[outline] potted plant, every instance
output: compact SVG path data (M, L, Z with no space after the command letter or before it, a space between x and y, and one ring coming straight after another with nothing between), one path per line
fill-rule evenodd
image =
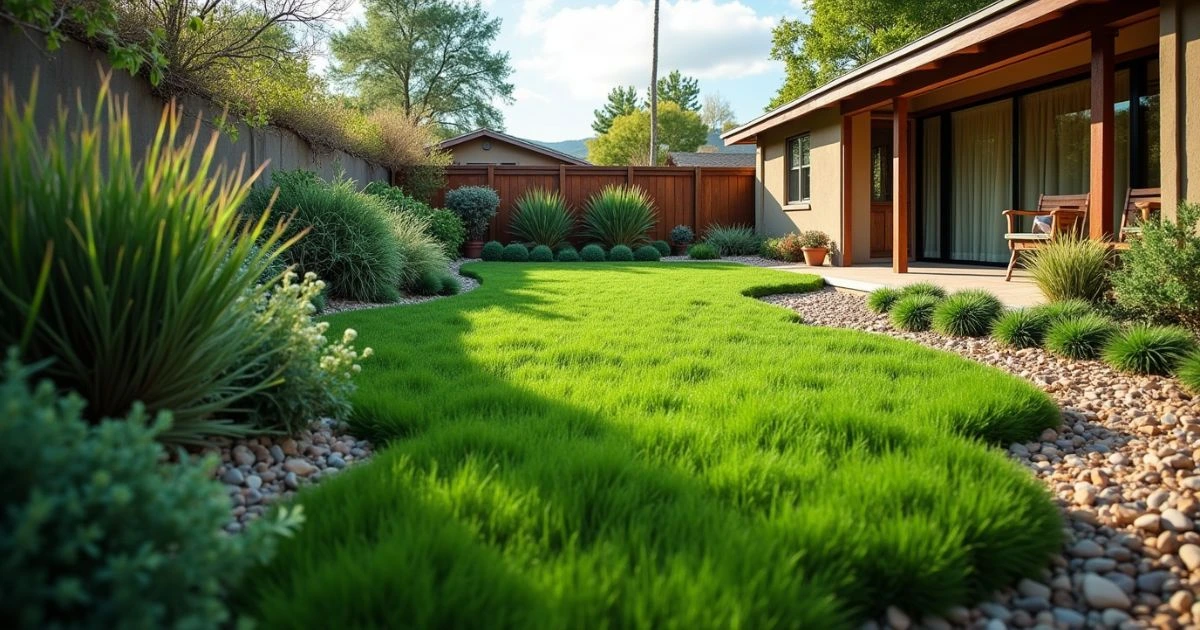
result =
M680 224L674 227L670 233L670 238L673 244L675 255L685 255L689 246L695 241L695 235L693 229L689 226Z
M487 233L491 221L496 214L501 199L494 189L483 186L463 186L450 191L446 194L445 206L461 220L467 234L467 242L464 249L465 258L479 258L482 252L483 240Z
M808 230L800 233L798 239L806 264L810 266L822 266L829 252L832 242L831 238L824 232L817 230Z

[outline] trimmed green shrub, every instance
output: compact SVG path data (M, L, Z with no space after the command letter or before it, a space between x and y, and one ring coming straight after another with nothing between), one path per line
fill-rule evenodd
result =
M580 262L580 257L579 252L574 247L566 246L559 250L557 257L558 262Z
M1193 352L1182 360L1177 369L1177 376L1184 388L1195 395L1200 395L1200 352Z
M461 283L456 274L446 272L441 279L442 289L439 294L445 296L456 295L461 292Z
M732 256L753 255L759 253L762 242L761 238L755 233L753 227L742 225L725 226L718 224L711 224L705 232L704 242L715 248L723 256Z
M693 230L690 226L681 224L672 228L669 236L672 243L681 246L686 246L692 244L695 240L695 234Z
M1018 348L1036 347L1042 345L1049 327L1054 320L1043 311L1036 308L1023 308L1008 311L1002 314L993 325L992 336L1003 345Z
M529 260L533 262L553 262L555 258L554 254L550 247L543 245L536 245L530 252Z
M714 246L703 242L692 245L688 250L688 256L693 259L698 260L711 260L721 258L719 251Z
M670 244L662 240L655 240L650 244L659 252L660 258L672 255L671 254L671 248Z
M954 293L942 301L933 312L932 326L934 330L944 335L978 337L988 335L993 324L1003 311L1003 306L999 299L986 291L977 289L969 289Z
M1030 256L1027 267L1035 282L1048 300L1055 301L1077 299L1092 303L1100 302L1107 288L1110 251L1104 243L1081 237L1056 238L1034 250Z
M900 293L902 297L906 297L914 295L926 295L941 299L946 297L947 293L945 289L931 282L925 281L921 281L901 288Z
M900 290L892 287L882 287L873 291L867 296L866 303L869 310L874 313L879 314L884 314L888 312L896 302L903 296Z
M1197 350L1196 341L1186 329L1174 326L1156 326L1141 324L1136 324L1127 329L1117 332L1108 342L1103 351L1103 358L1111 366L1122 371L1140 374L1168 375L1173 373L1186 356Z
M645 245L638 248L634 253L634 258L639 261L659 261L662 255L658 248L651 245Z
M929 330L932 324L933 313L943 299L928 294L919 293L905 296L895 302L889 312L891 321L896 328L906 331L916 332Z
M273 186L255 186L240 209L247 218L257 220L266 215L277 188L278 194L269 220L277 223L286 219L286 235L299 236L303 230L309 230L286 254L285 259L301 273L313 272L326 282L329 297L376 303L392 302L398 299L405 262L391 224L392 219L408 215L390 212L384 202L375 197L355 192L352 180L343 180L328 184L315 177L310 178L290 176L287 171L272 173Z
M1086 301L1075 299L1042 304L1032 308L1038 313L1046 318L1048 326L1067 319L1074 319L1096 313L1095 307Z
M585 262L603 262L607 258L604 250L600 245L590 244L584 247L580 252L581 259Z
M504 251L504 245L498 241L489 241L483 246L481 254L481 259L485 261L498 261L502 259Z
M565 200L559 192L539 188L530 190L515 201L509 229L513 235L532 245L544 245L552 249L557 248L566 243L574 228L575 220L569 211Z
M1045 343L1046 349L1056 354L1073 359L1092 359L1098 357L1106 344L1118 328L1111 320L1103 316L1092 313L1080 317L1062 320L1052 323L1046 334Z
M615 245L609 252L607 257L609 261L625 262L634 260L634 255L632 250L628 246L622 245Z
M446 208L456 215L462 223L468 238L472 240L481 240L487 233L491 220L495 217L500 201L498 194L491 188L484 186L465 186L448 191L445 197Z
M245 571L272 558L279 537L290 537L304 520L299 506L253 522L244 534L232 537L221 530L230 518L230 498L221 484L212 478L215 457L199 461L183 455L180 461L168 463L169 453L157 442L172 423L167 411L152 420L140 404L134 404L125 420L84 421L84 401L74 394L60 398L49 380L30 388L31 370L21 368L11 352L0 387L0 441L15 446L0 462L4 508L0 515L0 555L5 561L0 576L0 596L8 623L21 628L97 628L222 627L232 622L224 602Z
M451 258L457 258L466 235L462 222L455 214L443 209L435 209L405 193L403 189L393 186L381 181L371 181L362 192L377 197L385 201L393 211L412 214L428 221L428 233L441 244L446 255Z
M444 289L444 272L437 270L424 270L410 289L412 294L422 296L433 296L441 294Z
M525 245L518 243L511 243L504 248L502 256L502 260L508 262L527 262L529 259L529 250Z
M285 231L273 221L243 225L237 209L249 192L249 182L212 165L216 145L194 151L199 136L183 132L177 110L166 108L158 130L143 156L133 156L134 144L125 108L106 93L97 101L95 113L65 113L45 129L36 127L33 102L18 105L12 86L4 86L0 134L0 322L0 348L19 347L22 360L33 364L51 360L42 372L63 390L74 390L87 400L90 418L125 416L135 401L141 401L151 413L171 409L176 417L168 439L191 442L212 435L238 435L249 429L231 422L247 397L272 386L278 375L265 370L253 354L270 336L256 316L256 305L279 277L278 257L288 257L298 229Z
M624 245L630 248L649 241L647 233L651 231L656 223L653 205L647 193L641 187L609 185L605 187L587 201L584 217L584 226L586 235L595 239L605 246Z
M1142 234L1130 240L1130 249L1121 255L1121 266L1111 277L1117 303L1129 311L1152 321L1181 324L1194 332L1200 331L1200 203L1183 203L1178 207L1177 220L1173 222L1166 218L1142 224Z
M406 291L424 295L431 295L437 293L423 293L428 287L426 276L443 274L449 262L443 247L430 233L428 222L415 214L407 213L394 213L389 220L401 254L404 260L399 286Z

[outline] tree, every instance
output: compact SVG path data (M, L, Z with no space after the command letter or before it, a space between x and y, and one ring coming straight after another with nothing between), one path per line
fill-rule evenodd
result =
M687 111L700 112L700 91L697 79L684 75L678 70L673 70L667 76L657 80L657 89L660 101L674 102Z
M448 131L466 131L479 126L502 130L502 116L495 102L512 103L513 86L508 80L513 71L507 54L490 49L500 30L501 21L488 15L478 3L463 3L450 0L366 0L366 20L333 37L330 47L336 61L332 72L336 79L353 84L364 104L369 107L388 105L396 107L420 124L434 124Z
M608 132L588 142L588 161L598 165L650 165L649 155L651 118L649 111L644 109L633 113L617 117ZM664 101L659 104L657 120L659 124L658 149L655 164L664 161L666 151L694 151L707 140L708 129L697 113L683 110L673 102Z
M646 156L650 165L657 165L659 152L658 127L658 80L657 76L658 64L659 32L659 0L654 0L653 23L652 67L650 85L650 97L648 102L649 112L649 135Z
M705 96L700 116L703 122L713 131L724 131L729 123L734 123L735 115L729 102L718 93L712 93Z
M994 0L804 0L812 20L808 23L785 18L773 29L771 59L785 62L785 81L769 105L768 109L780 106L864 63L907 44L932 31L991 3Z
M595 119L591 128L599 135L606 133L610 128L614 119L620 116L636 112L639 108L636 86L619 87L614 88L609 92L606 104L600 109L594 110Z

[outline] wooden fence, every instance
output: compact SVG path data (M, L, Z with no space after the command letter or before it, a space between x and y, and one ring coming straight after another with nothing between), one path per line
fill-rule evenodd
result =
M657 216L653 239L667 240L671 229L678 224L689 225L699 234L712 223L754 225L755 168L610 167L562 166L452 166L447 168L447 186L434 196L433 204L443 206L445 191L459 187L474 185L490 186L498 192L501 202L497 216L492 224L488 238L507 242L511 237L508 230L513 204L525 191L538 187L553 191L561 191L569 207L577 216L581 216L588 198L605 186L612 184L630 184L643 188L654 202Z

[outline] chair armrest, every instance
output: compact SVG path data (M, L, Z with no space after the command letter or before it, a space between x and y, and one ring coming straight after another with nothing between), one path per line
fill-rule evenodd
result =
M1032 210L1021 210L1009 209L1002 212L1003 216L1041 216L1050 214L1050 212Z
M1056 208L1048 213L1052 216L1061 214L1076 215L1081 215L1086 214L1086 210L1081 209L1065 208Z

